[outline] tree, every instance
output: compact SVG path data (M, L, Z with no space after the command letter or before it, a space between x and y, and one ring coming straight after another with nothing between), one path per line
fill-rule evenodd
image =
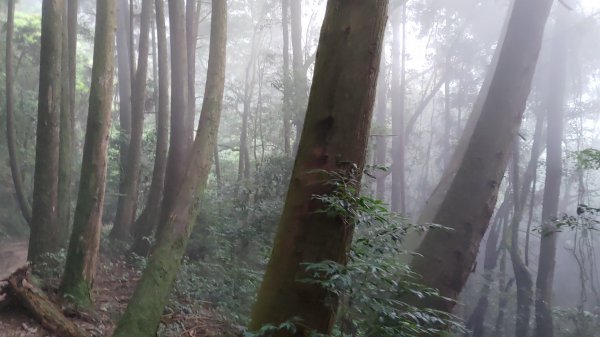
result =
M163 1L159 0L155 0L156 23L157 29L158 63L158 98L156 144L155 157L151 183L146 204L143 210L133 226L134 242L132 246L132 251L141 256L147 255L150 247L148 238L157 226L163 193L169 137L169 77L169 71L167 53L167 42Z
M392 179L391 194L391 203L390 207L393 212L406 212L406 205L405 152L405 138L404 134L405 126L404 119L405 115L406 73L406 3L401 8L401 15L396 15L392 17L393 42L392 51L392 86L391 90L392 94L392 129L394 135L392 145L392 154L393 162L391 170ZM402 26L402 32L400 32L400 26Z
M316 170L339 172L349 178L355 164L359 181L365 162L384 32L387 19L388 0L356 1L329 0L327 7L319 44L312 87L303 130L284 208L279 224L271 257L251 317L250 330L255 331L267 324L276 325L297 318L302 320L295 335L285 331L276 332L274 336L308 335L312 331L326 334L331 332L335 315L335 305L325 303L326 291L318 285L300 282L303 277L309 277L302 264L326 261L346 263L348 246L351 240L353 227L337 217L330 217L317 211L325 206L313 196L333 193L333 187ZM359 186L355 186L358 194Z
M89 100L89 106L79 189L73 224L73 229L69 246L64 275L61 284L61 293L81 305L91 306L91 291L94 279L99 248L102 213L104 200L107 163L108 138L110 126L113 88L114 58L116 19L116 0L97 1L92 76Z
M208 175L211 168L218 131L224 90L227 32L227 2L222 0L212 0L211 34L207 76L203 104L198 129L192 149L185 154L189 159L177 190L170 202L163 202L156 245L143 274L122 318L119 322L114 334L115 337L154 336L170 291L177 275L185 249L195 221L196 206L192 204L195 197L202 194L206 186ZM178 78L174 72L172 76L173 85L178 80L184 88L188 82L183 78ZM178 99L187 99L186 95L172 95ZM180 47L178 43L172 41L172 49ZM170 8L181 1L171 0ZM171 18L177 19L178 15ZM171 20L171 25L176 24Z
M536 322L535 337L554 337L554 332L552 309L552 294L558 233L556 227L555 220L558 214L558 208L560 195L562 171L563 116L565 105L565 88L567 65L567 54L568 34L566 22L567 14L560 12L556 23L552 49L551 69L548 80L546 103L547 119L547 131L546 172L542 211L542 234L538 266L538 273L536 281L535 314Z
M139 44L138 61L134 77L131 107L131 127L130 140L128 146L128 154L125 162L126 166L123 172L120 189L122 194L120 194L113 229L111 234L114 237L122 240L128 238L131 226L135 219L138 194L139 178L141 163L141 151L143 136L144 117L145 111L149 48L149 41L150 21L152 13L152 0L144 0L142 3Z
M540 49L545 25L553 0L516 0L512 6L503 36L498 46L494 62L474 107L472 126L467 126L466 133L450 164L438 189L437 202L431 203L426 211L425 221L443 225L452 230L433 230L428 232L416 251L420 255L412 260L410 265L413 271L421 276L421 282L426 286L440 290L441 295L450 299L456 299L470 273L481 240L486 230L495 205L499 186L503 177L530 90L533 75ZM442 298L418 301L417 306L432 308L450 312L456 303Z
M290 1L290 14L292 57L293 81L293 95L294 123L296 131L296 139L294 149L297 149L301 134L304 120L304 115L308 92L308 83L306 74L306 70L304 66L304 58L302 40L302 1Z
M61 72L62 32L63 0L49 0L42 3L42 20L40 66L39 94L38 99L38 115L36 136L36 149L31 228L28 255L28 260L36 264L44 254L58 251L60 247L59 241L60 225L57 221L57 207L59 155L59 130L61 98Z
M66 246L68 242L71 212L71 198L73 167L73 159L75 130L74 125L75 114L76 75L77 20L78 8L78 0L68 0L64 2L65 9L62 11L65 16L63 20L62 52L62 75L60 126L58 200L57 220L59 225L62 230L60 234L60 242L61 246Z
M198 0L188 0L186 3L186 28L187 50L188 72L188 111L186 115L186 124L188 128L187 134L188 142L191 146L194 138L194 127L196 108L196 92L195 88L196 72L196 56L197 42L198 28L201 10L201 6L202 2Z
M127 185L127 165L132 123L132 101L133 51L131 48L131 37L129 7L127 1L118 1L117 14L117 34L116 38L117 48L118 75L119 91L119 118L120 124L119 133L120 137L119 142L119 149L120 159L119 166L120 170L119 179L119 197L118 204L122 204L127 195L125 190ZM115 223L110 234L111 239L126 240L129 233L121 227L122 223Z
M14 185L16 198L22 215L29 225L31 221L31 207L23 182L21 166L17 153L16 141L16 132L14 122L14 108L13 97L14 93L13 74L13 46L14 24L15 0L9 0L8 3L6 33L6 76L5 80L6 84L6 132L8 153L13 183Z
M283 107L282 105L283 125L284 152L287 156L291 156L291 146L290 142L291 136L291 97L292 90L291 86L290 63L290 41L289 32L290 28L289 24L290 18L290 5L289 0L281 0L282 12L282 23L283 45L283 67L282 72Z

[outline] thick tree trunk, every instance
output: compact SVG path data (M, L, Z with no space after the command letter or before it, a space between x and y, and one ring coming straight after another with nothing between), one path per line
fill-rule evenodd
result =
M282 109L283 123L284 152L286 156L291 156L291 98L290 96L292 92L291 84L292 86L290 71L290 35L289 31L290 23L289 25L290 7L290 0L281 0L282 12L282 22L283 44L283 78L282 82L283 88L283 105Z
M336 309L324 301L328 293L318 285L298 281L308 276L302 264L326 261L346 263L348 246L351 242L353 229L351 224L344 223L342 219L331 217L316 211L325 205L314 199L314 195L326 195L332 192L332 186L326 183L328 178L310 171L318 170L335 171L359 181L365 161L384 31L387 19L388 0L362 1L329 0L321 32L313 81L306 117L283 213L278 228L270 261L251 316L250 330L257 330L265 324L277 324L298 318L302 320L295 335L285 331L278 331L272 336L308 336L311 331L327 334L332 330ZM351 173L353 164L357 166L356 176Z
M169 74L167 42L164 8L162 0L155 0L156 23L157 29L158 69L158 97L157 118L156 143L155 158L152 177L152 181L148 195L148 199L144 209L134 225L134 242L132 246L132 251L141 256L146 256L150 247L149 241L147 239L157 227L164 187L165 175L169 136Z
M61 288L62 295L67 295L77 303L81 305L91 305L91 292L97 263L101 229L107 166L107 158L108 138L111 120L111 114L113 87L114 58L116 19L116 0L97 1L93 64L89 102L89 106L78 197L73 224L73 228Z
M131 42L130 17L130 8L127 0L122 0L117 2L117 33L116 37L118 72L119 96L119 115L120 127L119 131L120 135L119 142L119 166L120 170L119 175L119 190L118 205L122 204L122 199L126 197L127 171L127 166L132 124L132 72L133 70ZM116 222L110 234L111 238L121 240L127 239L127 233L117 228Z
M462 289L471 270L482 237L486 230L495 205L498 191L523 114L540 48L546 22L553 0L516 0L511 9L511 14L504 37L497 49L496 65L490 73L491 79L481 90L480 104L475 104L481 111L474 111L475 116L480 116L474 126L472 134L464 146L464 156L455 175L450 180L447 191L440 204L432 213L431 222L443 225L452 229L428 231L416 252L421 255L411 261L411 269L422 277L421 282L425 285L439 290L442 296L455 300ZM455 302L440 298L418 301L418 306L451 312Z
M49 0L42 3L42 20L39 95L37 127L36 152L31 228L29 244L28 260L36 264L43 254L59 251L59 230L57 222L57 203L59 164L59 137L61 90L62 14L64 0Z
M141 16L138 61L137 69L135 74L132 97L132 119L131 136L128 148L128 156L122 180L122 188L112 231L111 236L118 239L123 240L128 238L131 230L131 225L135 219L138 194L139 180L141 165L141 151L143 136L144 117L145 111L149 48L149 43L150 21L152 13L153 0L143 0Z
M195 222L196 207L193 203L194 198L202 193L205 189L217 138L224 87L225 77L227 26L227 2L222 0L212 0L212 14L210 46L207 77L203 104L197 134L191 151L186 154L189 159L180 187L175 193L175 198L170 204L164 203L161 216L160 233L157 237L157 244L133 296L114 333L114 337L150 337L155 335L163 309L177 274L187 243ZM173 81L180 81L180 85L185 87L187 83L184 79L173 77ZM188 96L177 96L185 100ZM176 42L172 47L178 47Z
M14 93L13 76L13 46L14 24L15 0L8 0L8 7L6 33L6 63L5 67L6 77L6 129L7 145L9 156L10 167L15 190L15 194L22 216L29 225L31 221L31 207L23 182L21 167L17 152L17 145L16 132L14 123L14 108L13 97Z
M393 35L392 58L392 128L393 135L392 146L392 151L393 163L391 169L392 180L391 193L391 212L406 212L405 191L405 174L404 133L405 127L404 123L405 107L405 48L404 44L405 40L405 31L406 9L404 4L400 14L392 18ZM402 32L399 30L402 26Z
M557 242L557 229L554 221L558 214L562 172L563 111L565 107L565 92L567 64L568 32L566 25L567 13L561 12L557 20L553 42L551 65L549 75L546 101L547 121L547 141L546 172L542 211L542 234L538 264L538 273L536 281L535 315L536 321L535 337L554 337L554 332L552 310L552 298Z

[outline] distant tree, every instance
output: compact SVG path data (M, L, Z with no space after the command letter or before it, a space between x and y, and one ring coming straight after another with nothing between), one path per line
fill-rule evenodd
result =
M114 333L115 337L143 336L148 337L155 336L165 304L180 267L185 249L196 220L197 208L193 203L196 196L202 195L207 183L216 144L224 90L227 31L227 1L212 0L211 33L207 76L204 97L198 128L192 150L182 154L189 159L184 168L184 172L177 189L173 189L172 200L164 201L162 207L156 245L129 304ZM174 71L172 75L173 84L178 81L178 87L184 87L188 84L184 77L179 79ZM175 49L181 47L180 42L185 42L185 34L172 42L172 56ZM175 24L174 20L180 17L175 10L170 12L171 28ZM187 99L187 95L173 93L173 99ZM171 0L169 3L172 11L179 0Z
M539 256L538 273L536 281L535 312L536 324L535 337L554 337L554 331L552 303L556 252L558 235L555 221L558 214L562 174L562 154L563 130L566 89L567 55L569 36L567 26L567 15L561 7L556 23L551 56L546 97L547 129L546 171L542 209L542 233Z
M119 119L120 123L119 130L119 194L118 204L122 204L127 196L126 192L127 180L127 162L129 157L128 153L131 135L132 121L132 93L133 61L132 38L130 26L131 24L128 1L124 0L117 2L117 35L116 39L117 47L118 76L119 94ZM111 238L123 241L127 239L129 234L123 226L122 221L114 224L110 234ZM115 216L115 220L121 216Z
M44 254L56 252L60 249L60 225L57 220L59 158L59 134L61 103L61 84L62 20L64 5L63 0L49 0L42 3L42 19L38 113L36 137L36 154L33 195L31 228L29 244L28 260L36 264Z
M97 264L101 230L107 168L107 153L113 92L113 82L116 18L115 9L117 0L106 0L96 2L96 26L94 42L94 51L87 123L77 204L74 217L73 228L66 261L65 270L60 289L62 293L77 303L84 306L92 306L91 292Z
M128 148L128 154L125 162L126 166L121 179L120 192L114 224L112 233L113 237L123 240L129 237L130 231L136 215L142 154L142 144L143 138L147 80L148 68L150 23L153 6L152 0L143 0L142 6L140 26L139 45L137 68L134 74L133 90L131 100L131 130Z
M169 136L169 70L167 54L167 40L165 22L164 5L162 0L155 0L156 25L157 29L158 69L158 99L156 135L156 146L154 163L151 183L146 204L144 208L133 227L134 242L132 246L132 252L144 257L148 253L150 246L148 239L157 225L160 212L160 207L163 195Z
M13 48L14 24L15 0L8 0L7 20L6 31L6 58L5 62L6 82L6 132L8 153L13 183L14 185L16 198L22 215L29 225L31 221L31 206L29 202L28 196L24 186L20 161L17 153L14 108L13 98L14 94Z
M313 196L330 194L334 189L323 175L310 171L319 170L338 172L349 179L355 165L358 181L364 168L382 46L388 6L388 0L362 1L329 0L318 47L318 53L305 121L283 213L280 219L272 253L251 317L250 330L255 331L268 324L276 325L298 318L302 323L297 325L297 332L277 331L272 336L307 336L312 332L328 334L332 329L336 312L334 303L326 303L327 292L320 285L305 283L298 280L309 276L302 264L329 261L345 263L347 259L347 250L352 237L353 228L338 217L332 217L317 211L325 206ZM360 187L355 185L357 193Z

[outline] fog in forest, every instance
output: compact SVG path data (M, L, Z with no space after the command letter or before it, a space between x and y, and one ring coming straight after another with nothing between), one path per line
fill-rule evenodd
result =
M0 337L145 337L162 336L203 337L389 337L600 337L600 27L600 1L587 0L0 0Z

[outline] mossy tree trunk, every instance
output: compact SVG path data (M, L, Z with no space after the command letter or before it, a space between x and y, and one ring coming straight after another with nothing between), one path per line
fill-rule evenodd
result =
M15 190L15 194L22 216L29 225L31 221L31 206L23 183L22 172L19 158L18 157L16 133L14 122L14 108L13 97L14 93L13 55L14 15L15 9L15 0L8 0L6 34L6 52L5 69L6 75L5 79L6 87L6 133L10 167Z
M420 256L413 259L411 269L422 277L421 282L425 285L439 290L441 295L447 298L456 299L470 274L481 240L487 228L495 206L499 187L507 166L514 140L517 135L539 53L545 26L553 0L516 0L511 9L504 36L497 49L495 64L489 74L490 80L483 86L478 103L473 113L479 117L474 126L471 137L466 139L464 155L454 176L445 173L450 180L447 191L432 213L431 222L446 226L453 230L433 230L428 232L416 251ZM440 298L414 301L416 305L451 312L456 302Z
M61 294L67 295L80 305L89 306L91 302L91 290L93 283L98 255L107 166L107 157L108 139L111 117L114 64L115 32L116 26L116 0L97 1L93 62L89 101L89 106L78 197L73 224L73 229L69 246L65 270L61 284Z
M148 238L157 226L163 193L169 136L169 73L167 43L165 19L163 0L155 0L156 25L157 29L158 69L158 98L156 140L155 158L152 176L152 180L145 207L133 227L134 241L131 251L141 256L147 255L150 247Z
M555 28L549 72L545 106L547 114L547 134L546 169L542 211L542 233L538 263L538 272L536 282L535 305L535 337L553 337L554 333L552 305L555 264L558 231L555 220L558 215L558 209L560 196L562 173L562 150L564 116L567 74L568 27L567 22L567 14L565 9L560 8Z
M325 207L314 196L332 194L332 186L327 184L326 178L311 171L322 170L350 173L350 166L355 164L360 175L365 164L367 147L379 68L384 29L387 21L388 0L359 1L329 0L319 42L312 87L305 121L283 213L279 223L272 253L251 317L250 330L257 330L265 324L279 324L298 317L302 322L295 336L307 336L312 331L325 334L330 333L334 322L336 307L324 302L328 293L319 286L298 281L307 276L303 263L315 263L327 260L342 263L346 262L348 248L352 238L353 228L339 218L330 217L316 211ZM290 332L280 331L273 336L292 336Z
M35 264L39 261L43 254L56 252L60 249L59 238L59 230L57 220L57 204L59 165L59 131L61 104L61 83L62 21L64 0L47 0L42 3L42 17L40 71L36 141L36 156L33 195L31 228L28 255L28 260Z
M126 165L122 178L122 189L120 194L112 233L113 237L123 240L129 237L132 225L135 219L139 186L139 180L140 176L144 120L146 96L149 50L149 42L150 22L153 4L152 0L143 0L142 5L140 27L138 61L134 77L131 106L132 107L131 116L132 118L130 139L128 146L128 155L125 163Z
M194 198L204 192L211 167L216 144L224 90L227 34L227 1L213 0L210 46L207 75L204 97L198 129L192 149L186 154L189 159L179 189L175 191L174 199L169 202L163 202L156 245L143 274L123 316L117 326L113 337L148 337L155 336L162 312L170 291L177 275L189 236L193 228L197 206L193 205ZM173 74L173 81L179 81L184 88L187 83L184 78L178 78ZM186 99L187 96L178 95L178 99ZM172 48L178 48L177 43L173 43ZM171 4L180 0L171 0Z

